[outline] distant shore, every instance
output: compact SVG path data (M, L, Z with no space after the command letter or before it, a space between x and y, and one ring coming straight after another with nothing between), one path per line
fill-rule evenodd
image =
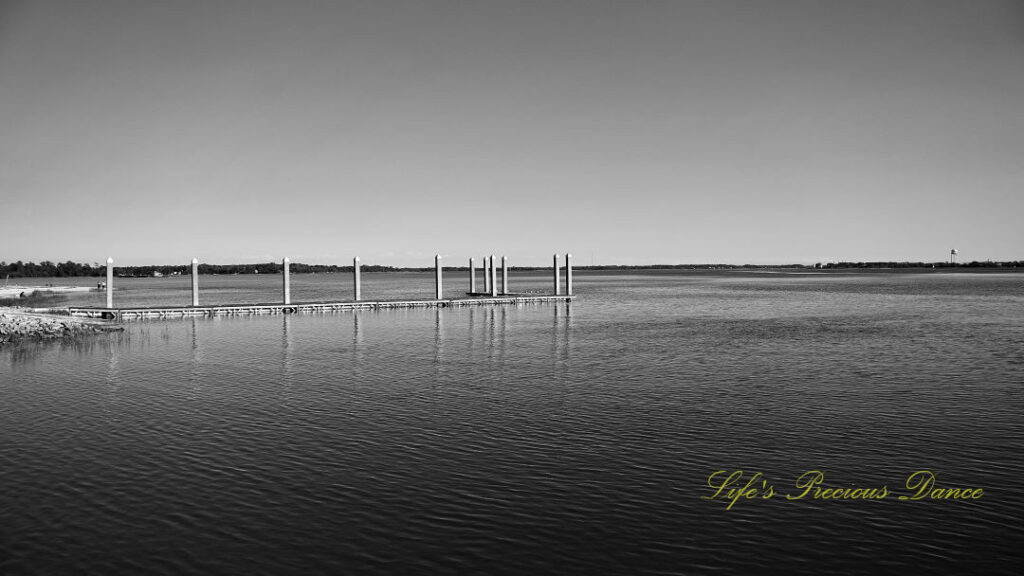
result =
M572 264L575 272L685 271L728 270L739 271L860 271L893 270L909 272L920 271L1012 271L1024 269L1024 260L1009 261L931 262L889 261L839 261L810 264L727 264L720 263L631 265L607 264L584 264L579 259ZM0 262L0 278L9 282L21 278L93 278L101 282L106 276L106 266L79 264L69 262L57 265L50 262L37 263L20 261L15 263ZM283 268L280 262L245 264L221 264L199 263L198 270L200 275L270 275L281 274ZM159 278L191 275L191 265L133 265L113 267L113 275L119 278ZM289 266L290 274L353 273L352 265L330 265L293 262ZM433 272L435 267L401 267L364 263L359 266L362 273L413 272ZM510 262L512 268L518 271L540 271L551 270L551 266L525 266ZM470 267L463 265L444 265L443 270L450 272L466 272ZM0 290L8 289L0 285Z
M79 292L88 292L96 288L85 286L33 286L11 285L0 286L0 299L8 299L27 298L39 292L56 293Z

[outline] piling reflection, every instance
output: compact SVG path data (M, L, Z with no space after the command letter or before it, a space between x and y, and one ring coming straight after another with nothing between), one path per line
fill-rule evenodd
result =
M504 371L505 364L506 344L507 324L507 311L505 307L499 309L500 323L498 333L498 359Z
M282 314L282 378L283 384L286 388L290 385L293 374L294 363L292 345L292 319L290 314Z
M475 316L476 312L477 312L475 308L470 308L468 312L469 314L468 324L468 328L469 338L467 338L468 348L471 355L473 350L475 341Z
M492 363L495 358L495 312L494 308L488 308L486 311L486 321L485 321L487 333L487 344L488 358Z
M108 341L107 352L107 370L106 383L109 390L116 390L120 381L120 364L121 346L116 343Z
M359 382L363 375L362 369L364 354L362 319L363 312L359 310L353 310L353 334L352 357L351 365L352 369L352 377L354 381Z
M191 368L189 376L189 380L192 385L194 390L199 388L202 377L201 369L202 359L202 351L199 344L199 337L198 333L199 327L196 318L193 317L189 319L189 326L191 338L190 346L191 362Z
M442 373L443 354L444 342L444 336L442 308L435 308L434 338L435 344L435 352L433 366L434 364L435 379L440 380Z
M353 312L353 343L356 349L361 347L363 343L363 335L361 325L361 316L362 312L357 310Z
M559 358L557 352L559 348L559 339L558 335L559 331L559 316L560 308L557 304L552 307L552 319L553 321L551 331L551 340L552 362L557 365Z
M571 303L567 303L561 304L556 304L553 310L552 343L553 362L564 364L570 359L572 323Z
M572 316L572 303L567 301L564 305L563 341L562 356L563 360L569 360L571 353Z
M530 338L528 345L540 344L541 358L554 364L564 365L571 358L573 349L573 318L571 308L563 303L556 305L540 307L482 307L463 310L437 309L433 311L434 345L432 350L435 369L439 374L445 372L445 363L483 362L501 371L515 371L508 364L516 357L517 351L514 347L524 347L523 337ZM539 340L529 334L540 327Z

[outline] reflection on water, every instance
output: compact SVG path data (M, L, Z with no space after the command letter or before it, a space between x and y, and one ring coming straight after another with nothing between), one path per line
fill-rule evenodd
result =
M477 311L476 307L471 307L468 311L468 332L471 337L467 339L468 349L471 355L474 347L476 330L475 328Z
M494 310L495 314L499 316L498 337L498 359L499 367L502 371L504 376L505 369L506 352L507 314L507 309L503 307L498 309Z
M120 384L122 380L120 372L120 364L121 346L117 343L108 341L108 346L106 347L107 359L107 375L106 380L108 388L112 390L116 389Z
M1010 572L1020 554L1007 543L1020 540L1024 497L1014 488L1024 471L1019 420L1024 401L1018 375L1024 325L1024 302L1017 277L941 280L783 278L585 275L575 281L581 296L574 304L398 310L134 322L124 331L73 342L27 343L0 349L0 509L5 511L0 563L3 573L316 573L753 573L780 566L811 572L853 572L884 559L894 571L935 570L957 564L974 573ZM808 468L825 470L831 486L898 484L902 475L919 468L933 469L944 482L984 487L986 498L969 503L740 501L732 510L704 499L708 473L721 469L759 470L783 487Z
M364 375L363 366L365 361L364 354L364 347L361 316L365 313L356 309L352 314L353 329L351 367L351 375L353 381L358 382L362 380Z
M434 330L434 345L435 349L434 356L434 370L435 382L441 381L442 376L441 368L443 361L443 343L444 339L443 332L443 316L446 311L437 307L434 311L435 315Z
M292 318L292 314L281 314L282 346L282 388L286 391L288 390L292 381L293 373L293 346L291 328Z
M196 400L203 384L203 373L201 367L203 360L203 355L200 346L199 326L195 317L183 321L187 327L187 331L190 338L190 352L191 368L189 374L188 381L192 389L193 394L190 399Z
M553 358L562 368L567 368L567 362L570 357L570 345L572 332L571 303L564 303L553 307L553 323L551 333L552 343L550 348L554 351Z
M114 332L110 333L85 335L74 338L65 338L49 340L35 340L29 339L7 344L0 348L0 353L14 365L19 364L29 364L37 362L51 354L55 354L60 358L77 357L90 357L100 350L105 350L112 346L124 346L131 342L133 335L129 332Z
M485 310L486 334L486 339L488 354L487 358L491 364L495 361L496 351L495 320L495 309L490 307Z

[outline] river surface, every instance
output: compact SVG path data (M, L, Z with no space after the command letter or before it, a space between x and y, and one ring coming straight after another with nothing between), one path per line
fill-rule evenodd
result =
M576 272L576 302L481 308L417 309L127 322L126 331L73 342L29 343L0 347L0 574L484 574L923 573L1012 573L1024 560L1024 274L667 272L638 274ZM201 299L209 303L279 302L281 276L202 277ZM189 278L115 280L115 305L189 304ZM364 274L363 299L433 297L432 273ZM350 278L343 274L292 276L292 301L351 298ZM907 477L922 469L934 473L937 487L970 489L974 498L912 500ZM795 485L808 470L825 476L818 489L874 489L875 498L821 499ZM739 488L761 473L736 502L708 485L742 470ZM548 274L513 274L513 291L550 291ZM446 273L446 297L466 291L464 278ZM102 294L73 294L68 303L102 305ZM60 284L95 284L95 279L69 279Z

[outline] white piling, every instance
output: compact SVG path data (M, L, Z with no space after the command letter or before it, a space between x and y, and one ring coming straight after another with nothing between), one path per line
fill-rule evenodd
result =
M554 291L554 295L560 295L560 279L559 260L559 256L556 252L553 257L553 273Z
M490 293L491 289L490 287L490 283L489 264L486 255L483 259L484 290L485 293Z
M572 266L571 259L572 257L570 253L567 253L565 257L566 279L566 295L572 295Z
M283 285L283 304L290 304L290 285L289 270L290 260L286 256L282 261Z
M354 301L358 301L361 299L360 276L360 258L357 256L353 258Z
M491 289L490 293L492 297L497 296L497 288L496 267L496 263L494 257L494 255L490 255L489 259L490 265L490 283Z
M436 279L436 299L442 299L442 266L441 262L442 258L440 254L435 255Z
M470 258L469 261L470 292L472 294L476 294L475 262L475 258Z
M191 263L192 285L192 306L199 306L198 267L199 262L197 258L193 258Z
M106 301L106 306L108 309L113 308L112 301L113 279L113 259L109 256L107 260Z
M502 260L502 294L507 296L508 292L508 257L503 255Z

